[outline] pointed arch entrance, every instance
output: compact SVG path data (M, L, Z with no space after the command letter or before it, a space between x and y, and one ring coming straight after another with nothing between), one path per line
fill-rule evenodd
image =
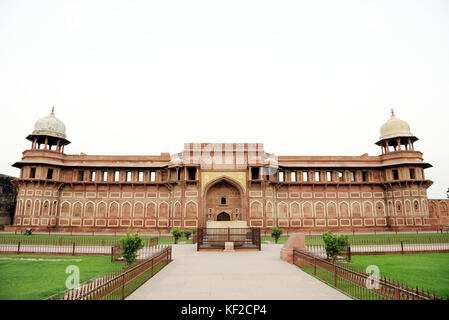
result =
M206 184L203 193L202 204L203 202L203 215L200 224L201 226L205 226L208 220L215 221L222 221L245 220L246 218L245 192L240 184L232 179L225 176L222 176Z
M230 221L231 219L229 214L225 212L221 212L221 213L217 215L217 221Z

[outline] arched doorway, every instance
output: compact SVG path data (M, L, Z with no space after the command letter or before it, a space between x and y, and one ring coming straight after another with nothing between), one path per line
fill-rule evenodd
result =
M244 195L243 190L239 184L226 177L222 177L212 181L206 185L204 194L203 203L204 216L203 217L204 225L208 220L213 221L226 221L241 220L245 219L244 210ZM226 213L222 216L218 217L221 213Z
M217 221L230 221L230 216L229 214L225 212L221 212L221 213L217 215Z

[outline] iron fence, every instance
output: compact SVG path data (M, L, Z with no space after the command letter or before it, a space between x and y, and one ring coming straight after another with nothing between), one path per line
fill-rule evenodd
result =
M113 247L119 245L119 239L105 239L79 238L66 238L62 237L58 238L53 237L47 238L28 236L23 236L19 237L0 237L0 254L45 254L52 255L56 254L61 255L110 255ZM144 246L141 250L142 254L145 254L152 251L147 249L158 245L158 238L156 237L149 239L144 239Z
M444 300L443 298L436 296L434 292L430 293L428 289L427 290L416 288L412 288L405 284L383 277L376 277L357 268L332 262L309 253L295 249L293 252L293 263L309 272L335 288L356 299L367 300Z
M47 300L123 300L164 267L172 260L172 250L170 245L165 245L161 246L157 246L159 250L157 250L150 256L143 260L139 260L129 267L126 267L119 271L81 283L78 287L58 293L46 299Z
M351 255L366 255L389 254L396 254L431 253L442 253L449 252L449 238L440 238L424 237L422 238L394 238L361 240L359 239L354 239L350 240L348 250ZM326 257L326 253L324 245L307 245L306 248L313 254L320 257ZM348 251L344 254L347 255Z

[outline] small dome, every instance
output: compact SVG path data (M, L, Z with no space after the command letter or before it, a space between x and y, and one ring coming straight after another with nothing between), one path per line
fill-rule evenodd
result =
M66 139L66 129L65 124L54 115L54 109L53 107L51 114L48 116L38 120L35 124L34 127L33 135L45 135L62 138Z
M414 137L412 133L410 131L410 127L408 123L395 117L393 110L392 111L391 118L386 122L383 124L380 130L380 137L379 139L381 140L398 137Z

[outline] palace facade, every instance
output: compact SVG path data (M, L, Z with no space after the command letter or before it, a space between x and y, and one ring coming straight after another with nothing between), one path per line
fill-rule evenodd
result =
M260 143L235 143L227 144L186 143L182 152L173 154L165 153L147 156L70 155L64 152L68 143L65 124L55 117L53 110L50 115L37 121L33 133L27 136L32 148L23 152L22 160L12 165L20 169L20 177L13 181L18 190L13 225L4 228L10 230L29 228L48 231L121 231L130 229L148 232L168 232L173 226L184 229L203 227L208 220L244 220L251 227L269 228L277 226L290 230L322 231L327 230L343 231L378 230L436 230L449 223L447 200L428 200L426 190L433 182L425 178L425 169L431 167L413 144L419 139L411 133L408 123L392 115L381 127L379 140L380 156L279 156L266 152Z

